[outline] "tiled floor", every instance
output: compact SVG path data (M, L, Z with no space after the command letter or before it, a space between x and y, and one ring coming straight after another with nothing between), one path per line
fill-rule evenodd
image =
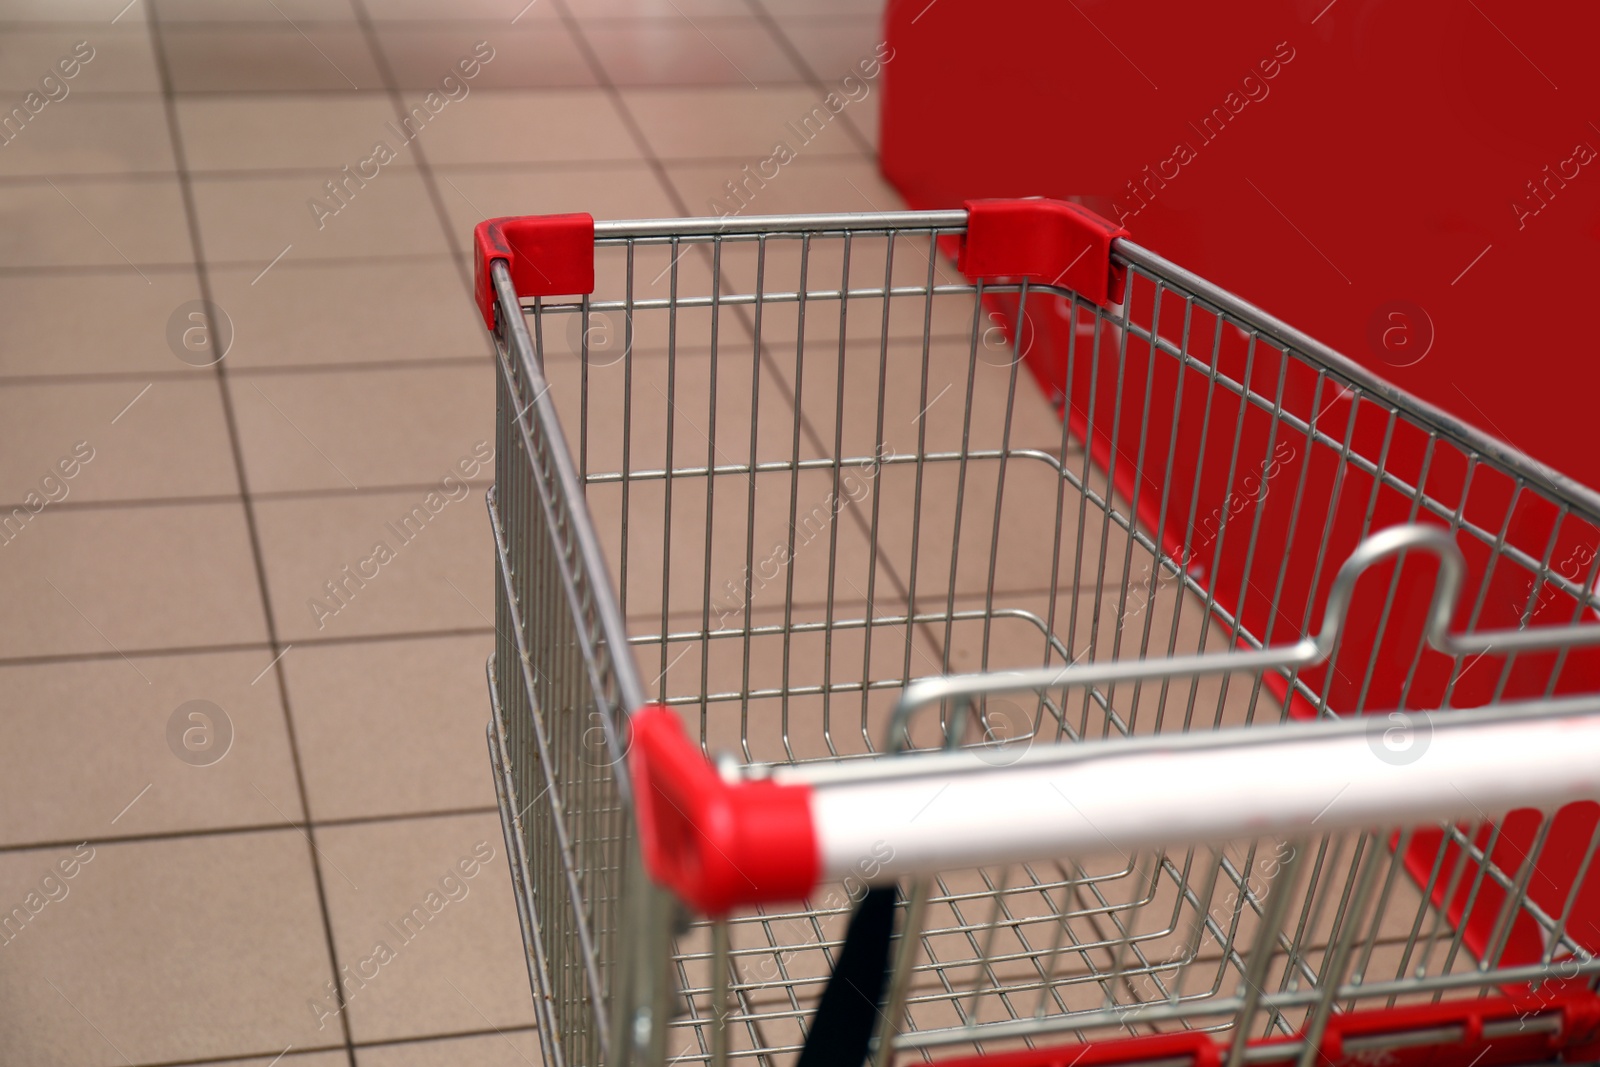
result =
M12 521L0 537L0 813L0 913L28 915L0 944L0 1063L22 1065L240 1064L303 1067L537 1063L534 1018L483 742L492 586L482 467L429 531L335 615L317 615L307 603L492 434L492 364L468 291L470 226L484 215L582 209L601 217L701 214L741 166L767 157L784 122L812 107L877 44L877 14L863 0L324 0L0 0L0 99L8 112L78 48L76 73L0 152L0 513ZM874 99L869 96L807 148L797 179L772 186L763 211L895 207L873 164ZM476 49L477 73L364 185L352 181L336 214L326 186L357 166ZM431 892L445 904L402 938L394 925ZM341 1012L328 991L339 973L362 974Z

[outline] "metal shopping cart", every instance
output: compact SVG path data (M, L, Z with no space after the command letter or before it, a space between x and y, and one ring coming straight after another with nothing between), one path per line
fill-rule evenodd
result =
M498 555L497 648L489 666L493 762L546 1064L708 1063L1224 1064L1580 1062L1600 1058L1600 812L1599 496L1377 378L1251 305L1171 265L1074 203L976 201L959 211L595 223L586 215L491 220L478 227L476 298L499 351L498 469L489 504Z

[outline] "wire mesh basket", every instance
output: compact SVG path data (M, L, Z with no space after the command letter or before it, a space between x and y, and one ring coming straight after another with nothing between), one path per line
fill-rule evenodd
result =
M1165 261L1074 203L981 200L960 211L594 223L587 215L505 219L479 225L477 299L499 351L498 470L490 501L499 573L490 744L547 1064L800 1063L836 1061L987 1063L1540 1062L1600 1049L1597 723L1600 497L1375 377L1258 309Z

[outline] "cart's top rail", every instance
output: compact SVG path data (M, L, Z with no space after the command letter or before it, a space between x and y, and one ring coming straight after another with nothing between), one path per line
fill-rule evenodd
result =
M570 220L556 248L529 248L526 233L500 243L492 236L515 224L544 222L540 217L489 220L478 227L479 302L491 327L494 322L488 264L497 258L512 260L512 277L519 297L593 292L593 245L658 240L701 242L780 235L827 235L902 232L933 232L962 238L962 270L973 285L1028 278L1033 288L1067 294L1074 292L1103 303L1093 279L1133 266L1260 333L1404 413L1409 419L1489 460L1509 474L1568 504L1575 514L1600 525L1600 493L1509 444L1405 390L1253 304L1127 239L1126 232L1101 219L1098 226L1084 220L1098 218L1075 204L1039 199L1019 201L971 201L958 210L707 217L597 221L588 216L553 216L549 219ZM985 242L998 253L968 258L975 218L984 221L998 207L1012 214L1010 228ZM549 269L550 258L558 262L579 255L588 260L587 287L563 290L564 271ZM531 279L520 276L511 243L542 258ZM1022 260L998 270L995 265L1018 255L1019 230L1022 234ZM1103 256L1085 255L1085 240L1096 241ZM1052 258L1065 269L1051 270L1037 265ZM1050 221L1063 218L1063 207L1071 210L1064 224L1052 228Z
M956 232L966 231L969 211L959 210L913 212L865 212L797 215L741 216L730 215L719 218L681 218L599 221L594 223L596 240L660 237L703 240L726 235L818 234L853 232L921 231L934 230Z

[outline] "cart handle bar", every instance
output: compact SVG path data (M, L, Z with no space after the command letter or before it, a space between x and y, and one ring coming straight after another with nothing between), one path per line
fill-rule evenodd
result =
M1206 733L1102 740L1019 752L1013 765L997 765L995 749L966 749L851 762L848 774L829 773L833 764L797 764L724 777L705 759L671 710L654 705L633 714L629 760L636 793L642 852L651 877L704 914L722 917L735 907L802 900L821 883L881 884L958 869L1169 847L1491 818L1517 808L1552 808L1577 800L1600 799L1600 700L1593 698L1461 710L1442 716L1417 713L1230 728Z
M1324 663L1333 653L1348 612L1356 581L1370 566L1413 549L1431 553L1440 563L1425 629L1426 640L1435 650L1454 657L1600 644L1600 624L1455 633L1449 631L1464 581L1465 561L1448 529L1424 524L1404 524L1387 528L1361 541L1336 574L1328 595L1320 631L1290 645L1252 650L1152 659L1117 660L1022 671L1007 671L917 679L905 687L890 719L888 749L895 752L907 747L910 715L935 703L955 702L959 718L973 699L984 696L1198 676L1278 670L1298 670ZM959 735L959 721L950 727Z
M719 772L688 737L675 713L658 706L630 715L629 768L635 790L642 853L652 877L705 914L723 915L736 906L799 900L824 881L884 882L951 869L1264 836L1383 827L1497 815L1509 810L1600 798L1600 699L1587 697L1450 712L1438 718L1410 713L1105 740L1079 745L979 747L881 760L831 761ZM1445 530L1412 524L1391 528L1366 539L1336 575L1320 634L1282 649L924 680L909 685L900 708L994 693L1146 678L1304 666L1325 660L1335 646L1357 576L1370 565L1413 548L1431 551L1442 561L1427 625L1430 644L1452 655L1600 642L1600 626L1452 635L1447 629L1462 583L1463 558Z

